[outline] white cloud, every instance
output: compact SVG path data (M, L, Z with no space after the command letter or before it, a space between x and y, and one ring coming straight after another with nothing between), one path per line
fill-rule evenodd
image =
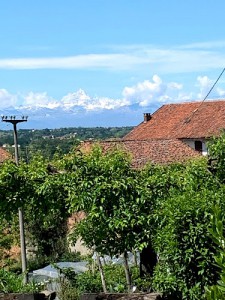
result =
M122 92L122 97L118 99L115 99L107 97L93 97L87 94L84 90L80 89L74 93L69 93L59 100L56 100L49 96L46 92L40 93L35 93L31 92L24 97L23 102L23 107L45 108L52 109L58 108L70 112L77 112L81 109L88 111L92 111L111 110L135 104L141 107L146 107L178 102L193 101L199 99L203 99L210 89L213 83L213 81L206 76L198 76L195 88L191 92L185 91L183 85L177 82L164 82L158 75L154 75L151 80L144 80L143 82L139 82L135 85L125 87ZM225 90L220 87L215 87L214 94L212 95L221 97L225 96Z
M0 108L4 109L12 106L20 110L44 108L55 110L56 108L64 110L71 111L81 108L88 111L106 110L110 110L119 108L125 106L129 104L125 99L115 99L107 97L90 97L86 92L81 89L76 92L67 94L60 100L56 100L50 96L45 92L38 93L30 92L26 95L12 95L2 88L0 91ZM18 105L19 99L20 98L21 105Z
M144 57L135 55L131 53L124 54L120 53L114 54L106 54L92 54L62 57L38 58L18 58L0 59L0 69L88 69L92 68L109 69L129 69L133 66L147 63L149 61Z
M112 47L104 53L91 54L83 54L71 56L54 57L14 58L0 59L0 69L94 69L117 70L122 71L131 70L133 71L141 68L145 70L150 68L158 73L174 73L201 72L216 69L221 69L221 65L225 65L225 41L213 41L215 42L195 43L197 44L171 46L169 49L162 46L154 45L133 45Z
M15 106L17 101L17 96L15 95L10 94L6 89L0 89L0 108L3 109L1 108L6 108L11 106Z
M59 106L59 103L55 100L52 97L48 96L46 92L41 93L37 93L31 92L24 96L23 106L36 107L48 108L53 109Z
M183 85L179 83L173 82L172 82L168 84L168 87L171 89L177 90L181 90L183 87Z
M156 104L157 102L162 103L166 103L174 101L177 98L173 98L174 94L174 91L181 90L183 86L180 84L175 82L167 83L163 83L162 79L157 75L153 75L152 82L148 80L146 80L135 85L131 87L125 87L122 93L125 100L130 104L137 103L141 106L144 107L148 106L152 104Z
M178 93L177 97L176 98L175 100L174 98L172 102L178 102L176 103L181 102L193 101L198 98L196 96L195 97L193 92L187 93L186 93L182 91L183 92Z
M207 76L198 76L197 79L197 85L200 90L200 91L197 95L197 96L199 99L203 99L207 96L207 99L218 98L223 97L225 94L225 90L218 86L216 86L220 83L217 83L214 87L211 92L210 91L216 81L214 80L209 79ZM210 93L208 96L206 95L210 92Z
M197 95L197 96L199 99L203 99L206 96L212 85L212 80L211 80L206 76L198 76L197 79L197 85L195 86L199 87L200 91L199 92Z
M225 90L221 88L217 88L217 92L219 97L224 97L225 95Z
M158 75L154 75L151 80L145 80L134 85L125 87L122 92L121 98L114 99L109 97L95 97L88 95L85 91L81 89L73 93L69 93L60 99L55 99L44 92L34 93L36 92L30 92L26 95L13 95L4 89L0 89L0 108L3 109L12 106L22 111L30 110L34 109L35 113L40 109L46 109L51 110L53 115L56 108L58 113L64 112L71 113L79 113L81 110L91 112L98 111L119 109L123 107L133 106L131 109L141 109L144 107L156 107L168 103L191 101L204 98L212 86L214 82L206 76L198 76L196 82L192 91L185 90L185 88L180 82L167 82L162 80ZM214 88L210 98L221 97L225 97L225 90L218 85ZM18 102L20 102L21 106L18 106Z
M217 48L224 48L225 46L225 41L223 40L220 40L216 41L211 41L195 43L182 45L183 46L179 46L180 49L213 49L215 50Z
M166 88L159 76L155 75L154 75L151 82L148 80L141 82L132 87L125 87L122 93L124 97L130 104L135 103L139 103L140 106L147 106L152 102L156 100L155 98L157 98L163 94Z

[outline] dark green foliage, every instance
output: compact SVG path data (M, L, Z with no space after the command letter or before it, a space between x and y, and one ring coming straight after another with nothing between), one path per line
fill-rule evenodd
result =
M79 223L75 229L73 239L81 236L86 244L102 254L120 254L127 251L142 250L149 246L152 252L157 253L158 261L153 271L153 275L150 281L146 278L146 286L137 276L133 278L133 284L139 284L144 290L153 289L163 292L169 299L190 300L204 299L206 287L215 286L208 290L215 299L216 293L221 293L223 282L224 249L220 248L224 233L225 190L224 181L225 157L224 136L219 140L214 140L210 147L210 153L214 161L213 167L208 165L206 159L200 159L183 164L174 164L167 166L148 165L144 170L135 170L131 168L130 159L126 153L119 151L110 151L104 154L101 148L97 146L91 153L71 152L68 156L57 156L51 166L57 166L56 172L49 172L49 163L41 156L31 160L29 164L23 163L19 166L9 162L4 163L0 169L0 187L1 197L0 214L8 223L17 211L18 207L22 205L25 211L25 218L30 239L37 243L40 255L51 256L56 259L62 256L65 244L66 220L70 212L83 210L86 214L86 218ZM100 274L91 271L79 276L75 276L75 281L78 287L83 286L85 291L101 291ZM122 291L126 281L123 274L123 279L115 285L111 278L107 279L107 284L112 291ZM209 232L211 221L212 209L215 205L220 208L220 213L214 221L215 225L213 231ZM121 272L124 274L124 270L113 270L114 274ZM216 285L221 274L221 281ZM105 277L108 271L105 266ZM213 261L216 256L216 265ZM115 276L109 271L111 277ZM62 239L57 238L62 235Z
M217 179L208 171L206 159L190 162L185 165L177 164L166 166L159 166L151 165L140 171L130 169L129 159L121 152L111 152L104 155L98 147L92 153L72 155L65 162L64 166L70 174L71 186L67 186L70 191L69 197L72 209L84 210L88 216L76 226L76 236L81 235L86 244L90 247L95 246L100 253L118 254L128 250L137 249L141 250L150 245L158 255L159 259L152 280L153 287L168 296L177 297L177 299L200 299L204 296L205 287L216 282L217 278L217 268L213 263L213 256L216 251L216 246L212 241L207 231L210 221L210 211L215 202L224 202L224 193Z
M66 236L67 232L67 219L69 215L66 205L66 201L67 193L65 189L61 178L64 174L49 174L47 167L48 163L41 157L37 157L28 165L23 163L20 167L26 176L26 181L29 197L26 202L27 204L24 210L28 225L29 238L34 242L38 249L39 255L43 255L48 257L52 257L52 259L57 259L67 248Z
M212 139L209 143L208 141L209 155L209 169L218 179L221 183L225 183L225 133L224 133L218 138L219 137Z
M153 287L163 292L174 299L199 299L203 298L205 286L216 281L217 277L216 272L216 268L212 262L216 248L207 232L210 220L210 213L212 205L216 201L223 200L223 191L219 191L219 185L207 168L205 160L188 163L187 165L174 165L165 167L155 168L155 172L145 170L150 174L147 180L149 183L148 188L150 189L149 193L154 195L155 201L153 214L149 216L154 224L152 241L159 258L153 277Z
M219 279L215 285L206 289L206 296L208 300L221 300L225 299L225 245L224 224L224 215L218 205L216 205L213 209L212 215L211 218L211 227L209 230L211 234L212 239L216 244L218 246L218 250L214 258L215 258L216 265L217 265L219 269L218 272L220 274L220 278Z
M81 259L81 253L79 252L73 252L70 250L68 250L63 253L62 254L60 258L60 261L71 262L76 262L81 261L82 257Z
M129 160L126 154L119 151L111 152L107 152L104 156L99 146L87 155L79 153L76 155L71 154L64 162L64 166L71 181L67 181L68 187L70 191L69 199L72 210L83 210L88 216L76 226L75 237L81 235L85 243L90 247L95 246L96 251L105 254L115 254L122 253L134 243L134 237L132 228L135 226L134 216L131 215L127 204L135 199L138 195L138 191L136 188L135 171L131 169Z

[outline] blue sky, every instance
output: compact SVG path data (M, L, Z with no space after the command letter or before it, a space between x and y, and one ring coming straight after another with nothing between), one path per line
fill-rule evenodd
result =
M136 125L142 121L143 112L152 112L160 106L167 103L202 100L225 66L225 2L221 0L176 1L126 0L66 0L10 1L2 0L0 11L0 114L15 113L29 115L29 121L26 126L42 128L49 127L76 126L111 126ZM209 98L225 98L225 73Z

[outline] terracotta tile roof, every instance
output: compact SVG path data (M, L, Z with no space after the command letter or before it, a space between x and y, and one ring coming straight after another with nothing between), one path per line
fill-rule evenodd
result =
M199 153L188 146L181 141L176 139L156 139L152 140L127 140L107 141L103 141L99 143L105 152L106 151L115 148L124 150L131 154L132 160L132 165L136 168L140 168L144 166L148 162L160 164L166 164L174 162L183 162L189 159L201 156ZM90 151L93 146L95 142L88 141L82 143L81 150L86 151Z
M10 159L11 157L10 153L6 151L6 150L1 147L0 148L0 163L1 163L7 159Z
M172 104L164 105L154 113L148 122L143 122L132 130L130 133L125 136L124 140L163 139L186 138L205 138L221 134L221 130L225 129L225 100L217 100L215 101L195 102L176 104Z

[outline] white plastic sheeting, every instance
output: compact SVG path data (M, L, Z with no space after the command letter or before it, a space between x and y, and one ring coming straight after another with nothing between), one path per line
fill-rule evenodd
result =
M70 268L72 270L76 273L80 273L84 272L88 270L87 264L89 264L85 261L82 261L78 262L59 262L54 264L61 269L66 269ZM51 278L59 278L60 274L60 270L59 270L52 265L49 265L41 269L35 270L32 273L34 277L37 276L43 276Z
M81 261L79 262L59 262L52 265L47 265L46 267L36 270L35 270L31 273L29 273L29 279L32 281L39 283L43 283L45 284L45 288L50 291L58 291L60 288L60 282L58 279L62 276L63 278L63 274L60 274L60 269L67 269L69 268L77 274L83 273L84 272L88 270L88 262L86 261ZM123 264L124 260L124 259L122 255L112 257L104 255L106 256L100 258L103 264L119 264L119 265ZM134 265L134 261L135 259L132 253L128 252L128 264L130 265ZM137 262L139 265L140 259L140 255L137 251L136 260L137 258ZM95 265L96 259L96 253L94 253L93 257L92 255L93 262ZM58 300L57 296L55 300ZM53 266L56 265L56 267Z
M124 263L124 259L122 255L116 256L111 257L107 255L103 256L105 257L100 257L101 261L103 264L104 266L104 262L106 264L117 264L122 265ZM134 263L135 259L133 253L129 252L127 253L128 257L128 264L130 265L134 265L135 261ZM140 262L140 254L141 253L137 252L136 253L137 264L141 263ZM93 260L96 260L96 253L94 253L92 257Z

